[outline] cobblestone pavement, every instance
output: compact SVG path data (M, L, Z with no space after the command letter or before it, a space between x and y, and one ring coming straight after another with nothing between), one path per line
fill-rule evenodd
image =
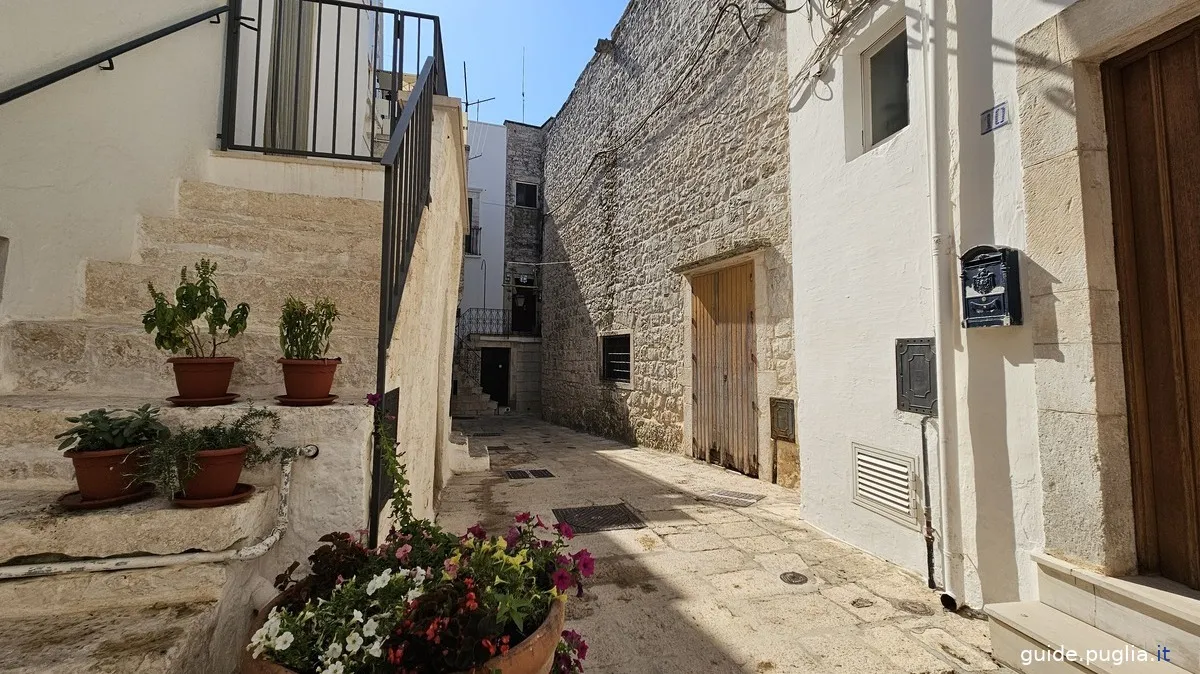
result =
M645 528L578 535L572 547L587 547L597 558L597 571L583 598L568 603L568 626L581 632L590 643L586 672L615 674L760 672L851 673L862 674L995 671L985 621L946 612L922 579L820 532L799 519L799 493L679 456L639 449L527 418L498 417L454 422L473 444L490 446L492 472L454 476L440 497L438 521L457 532L479 521L490 531L506 531L513 513L529 510L550 520L553 508L626 503L645 521ZM733 507L700 499L715 490L729 490L765 496L752 507ZM504 469L546 468L554 478L507 479ZM800 573L809 579L803 585L785 584L779 576L786 571Z

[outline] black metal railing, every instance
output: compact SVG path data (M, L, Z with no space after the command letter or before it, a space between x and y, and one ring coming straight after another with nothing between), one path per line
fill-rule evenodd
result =
M380 160L403 108L403 99L412 93L415 77L406 67L433 58L439 65L443 63L440 21L436 16L341 0L230 0L222 127L222 148L314 157L374 161ZM433 93L447 95L445 68L439 67L430 84ZM257 12L251 18L244 11Z
M456 328L456 335L466 338L473 334L504 335L512 333L512 311L507 309L481 308L473 308L465 311L459 317Z
M433 103L442 62L431 56L426 59L394 128L382 160L384 175L383 203L384 209L380 283L376 394L382 401L398 393L394 390L386 392L389 354L423 211L431 200L431 173L433 130ZM384 469L382 447L377 434L373 469L370 529L372 542L378 539L379 515L392 491L391 477ZM378 424L388 424L394 439L397 421L394 414L388 417L380 406Z
M214 23L220 23L220 15L229 11L229 6L221 6L200 13L83 59L47 74L0 92L0 105L10 102L83 71L98 66L104 70L113 70L115 66L113 59L132 50L209 19Z

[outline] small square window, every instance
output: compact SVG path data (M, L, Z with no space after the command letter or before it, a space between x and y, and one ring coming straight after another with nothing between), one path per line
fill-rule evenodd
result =
M515 186L515 205L519 207L532 208L537 208L539 204L538 185L536 184L517 182Z
M627 383L631 381L631 341L630 334L609 335L601 337L601 375L603 380Z
M909 75L907 38L903 21L862 54L863 62L865 128L868 140L867 148L873 147L909 125L909 110L908 87Z

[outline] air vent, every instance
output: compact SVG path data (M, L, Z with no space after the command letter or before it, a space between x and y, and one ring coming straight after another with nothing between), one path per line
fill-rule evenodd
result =
M915 457L908 457L891 452L856 444L852 444L854 455L853 484L853 501L859 505L910 527L919 528L919 510L914 487L916 474Z

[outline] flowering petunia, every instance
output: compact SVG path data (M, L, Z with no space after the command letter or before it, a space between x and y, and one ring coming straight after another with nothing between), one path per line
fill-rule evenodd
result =
M517 514L514 519L517 524L522 524L530 522L532 516L530 512L523 512Z
M510 527L504 537L507 547L513 547L519 541L521 534L519 530L515 527Z
M556 589L560 592L564 592L574 584L574 579L569 571L560 568L554 571L551 575L551 579L554 584Z
M371 618L363 625L363 635L366 637L374 637L378 628L378 623L375 618Z
M469 535L478 540L486 539L486 531L478 523L468 529L467 532Z
M294 635L289 631L281 634L275 639L272 645L272 648L277 651L284 651L294 642Z
M592 555L585 549L571 555L575 561L576 566L582 576L586 578L590 577L594 574L595 566L595 561Z
M554 530L556 531L566 539L569 540L573 539L574 535L573 528L568 523L562 522L554 524Z
M350 654L356 653L362 646L363 642L362 636L357 632L353 632L346 638L346 652Z
M377 407L382 400L382 396L374 393L366 395L366 400L369 405Z
M404 544L397 548L395 555L397 559L403 562L407 557L412 550L412 546L408 544Z

